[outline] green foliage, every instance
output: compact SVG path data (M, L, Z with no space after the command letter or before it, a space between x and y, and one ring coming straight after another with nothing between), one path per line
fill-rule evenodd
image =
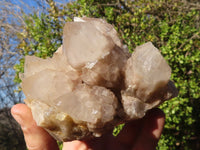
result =
M63 146L63 143L61 142L57 142L59 149L62 150Z
M47 14L33 15L25 16L26 20L26 26L20 36L21 42L18 48L20 49L23 55L35 55L44 58L51 56L54 51L61 45L62 28L65 21L71 21L74 16L84 16L102 18L106 19L109 23L113 24L118 32L120 37L128 47L130 51L133 51L136 46L148 41L152 41L160 50L172 69L172 74L171 78L179 90L179 96L162 104L159 108L163 109L166 115L166 123L165 128L157 149L192 149L191 147L192 137L198 139L200 136L200 90L199 86L200 60L200 10L199 6L189 1L173 0L157 0L153 1L149 0L134 1L130 0L100 0L80 0L56 6L53 0L49 0L49 4L50 8ZM15 69L17 73L15 81L20 82L18 75L23 69L24 59L21 59L20 64L16 65ZM121 126L114 130L114 133L118 133L121 128Z
M177 147L181 147L183 145L189 144L190 139L193 135L194 137L199 136L197 132L199 127L195 126L199 120L200 116L198 116L199 112L200 112L197 104L199 103L199 92L200 94L199 85L199 78L198 78L200 70L199 69L200 44L199 39L200 33L199 28L194 27L195 17L199 16L199 11L192 10L185 14L180 14L176 18L176 22L170 25L169 22L167 25L167 18L161 22L161 39L165 44L160 47L160 49L165 57L169 62L172 69L172 79L176 84L176 86L179 90L179 96L172 101L165 102L161 107L166 113L166 123L164 133L167 137L163 137L160 141L159 145L169 143L169 144L178 146L171 149L177 149ZM168 136L173 134L174 138ZM167 38L167 41L163 40ZM196 130L192 130L192 128ZM189 21L186 23L184 22Z
M117 136L123 128L125 124L121 124L117 126L113 129L113 136Z

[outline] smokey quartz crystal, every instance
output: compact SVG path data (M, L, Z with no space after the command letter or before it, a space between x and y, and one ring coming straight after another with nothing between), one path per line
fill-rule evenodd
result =
M170 82L171 69L158 50L151 42L149 42L137 47L131 55L126 46L122 44L114 27L102 19L90 18L82 17L84 18L75 18L73 22L69 22L65 24L63 36L63 44L54 54L52 58L43 59L33 56L26 56L24 72L21 76L22 82L22 89L26 97L25 103L31 108L33 116L38 126L42 127L46 130L56 139L62 141L68 141L78 139L83 139L100 136L104 133L120 123L135 119L142 118L148 110L158 106L166 100L170 99L177 96L177 90L171 80Z

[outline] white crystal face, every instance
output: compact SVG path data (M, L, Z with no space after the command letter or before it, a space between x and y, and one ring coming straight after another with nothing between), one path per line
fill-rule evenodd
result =
M76 81L74 82L63 72L57 72L53 70L48 69L44 69L38 73L36 73L33 75L24 79L23 80L22 88L24 93L28 99L39 100L45 102L48 100L50 102L55 99L64 94L72 91L76 83Z
M33 100L37 100L45 102L48 100L50 102L64 94L72 91L76 84L80 83L81 82L79 78L79 73L71 67L68 64L65 58L60 56L62 56L62 47L60 47L56 53L55 53L53 58L44 59L38 58L34 56L26 56L25 61L25 71L21 78L22 80L22 88L24 93L28 99Z
M64 28L63 41L63 45L54 53L52 58L44 59L38 58L34 56L25 56L25 72L21 75L22 83L22 89L26 97L25 103L32 109L33 116L37 124L46 130L56 139L62 141L67 141L79 139L86 139L92 137L98 137L120 123L135 119L142 118L148 110L156 107L163 102L177 95L177 91L172 81L169 80L171 74L171 70L157 48L156 48L149 42L137 47L132 55L128 52L127 47L123 45L118 36L116 31L112 25L108 24L105 20L101 19L82 17L84 18L74 18L75 22L67 22Z
M82 84L84 85L79 85L73 92L63 95L63 96L56 99L56 106L63 112L64 112L72 117L75 121L88 122L94 124L100 122L107 122L112 120L116 112L117 104L117 100L114 94L109 90L105 88L96 86L92 87L86 86L88 85Z
M105 20L101 19L97 19L91 18L83 17L83 20L86 22L88 22L92 24L92 25L96 27L96 29L104 35L110 38L118 47L122 47L123 46L121 41L116 31L111 24L108 24Z
M98 59L102 57L107 53L114 47L114 43L113 42L109 37L105 36L97 30L96 26L95 26L88 22L70 22L72 23L68 23L65 25L64 32L65 32L63 37L64 41L64 52L71 66L75 68L80 68L84 66L89 62L93 62ZM87 51L83 51L84 48ZM87 29L89 28L90 30Z
M82 73L81 77L83 81L87 84L92 85L96 85L103 86L109 88L115 88L121 84L122 84L122 79L121 81L122 75L122 70L128 58L121 48L117 47L114 47L110 53L104 57L105 58L100 59L93 64L92 67L87 67L87 66L82 68Z
M135 96L145 101L149 101L147 100L153 95L155 91L166 86L169 81L171 73L171 70L169 66L156 47L154 47L152 43L150 42L149 42L137 47L136 48L134 52L127 62L125 74L126 78L126 87L133 90L132 93L135 93Z

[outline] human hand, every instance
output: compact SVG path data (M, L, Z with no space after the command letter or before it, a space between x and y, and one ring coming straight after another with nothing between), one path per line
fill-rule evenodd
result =
M91 149L96 150L154 150L156 147L164 126L165 114L159 109L153 109L148 112L144 118L127 123L117 137L113 137L112 132L106 134L101 137L85 141L80 141L76 140L71 142L63 142L63 150L87 150ZM24 135L28 150L59 150L58 146L55 140L42 128L37 126L35 121L33 119L32 114L30 108L23 104L16 104L11 110L11 112L16 121L20 124Z

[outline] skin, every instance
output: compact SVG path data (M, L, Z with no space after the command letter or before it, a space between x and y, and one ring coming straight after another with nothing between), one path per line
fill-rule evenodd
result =
M106 134L101 137L90 140L84 141L77 141L79 140L68 142L63 142L63 150L155 150L163 129L165 120L165 115L161 110L156 108L148 111L145 117L141 119L130 122L125 125L123 129L117 137L113 137L112 132ZM58 146L55 140L42 128L37 126L32 116L31 109L24 104L18 104L12 107L11 112L16 121L20 124L23 131L26 143L29 150L59 150Z

